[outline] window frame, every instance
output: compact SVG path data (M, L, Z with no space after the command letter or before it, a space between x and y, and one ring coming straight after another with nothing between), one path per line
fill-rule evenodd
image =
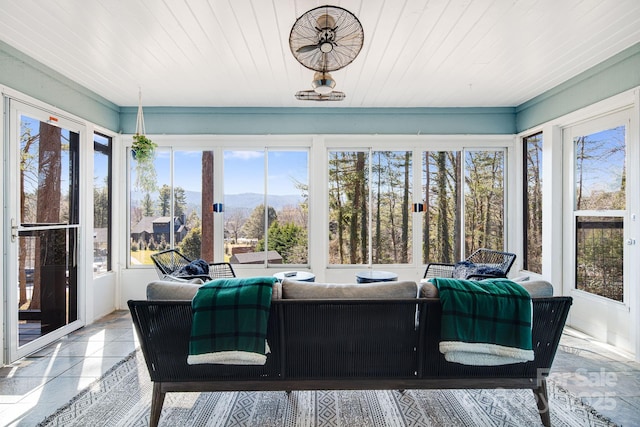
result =
M112 271L113 259L113 238L112 234L113 226L113 150L114 138L99 131L94 131L93 136L93 148L94 154L98 152L103 155L107 156L107 230L107 257L107 267L105 272L101 273L102 274L108 273ZM108 145L105 145L96 140L95 135L97 135L108 140ZM94 271L94 278L96 275Z
M309 153L309 223L314 225L309 228L309 245L309 265L305 266L315 273L319 281L324 275L324 280L353 280L352 272L354 268L363 268L363 265L329 265L327 252L328 243L328 196L326 183L328 178L328 152L338 150L413 151L412 160L414 190L412 203L419 203L421 170L415 164L416 156L425 150L433 151L468 150L501 150L505 152L504 184L505 188L505 214L513 205L509 192L513 178L508 159L516 146L514 135L334 135L327 134L315 135L293 135L150 135L160 148L172 148L178 150L198 150L214 152L216 168L214 172L214 202L222 202L223 180L223 171L217 166L225 150L257 149L264 150L266 146L270 150L306 149ZM413 245L412 263L408 265L389 264L375 265L375 268L397 270L414 270L421 276L425 268L420 251L420 245ZM217 216L214 232L214 246L215 262L220 261L224 250L224 237L221 229L223 225L221 216ZM248 265L236 270L247 269L247 274L270 273L264 265ZM504 245L508 246L513 223L505 221ZM421 222L413 218L413 238L422 231L415 225ZM123 136L127 155L129 155L129 136ZM135 266L124 260L130 268L153 268L153 265ZM128 253L128 242L125 246L125 257ZM130 178L126 188L128 193Z
M540 166L539 173L541 186L543 183L542 178L543 154L544 134L542 130L527 135L521 138L522 144L522 187L523 195L522 202L523 206L522 225L522 235L523 239L522 252L522 269L538 274L542 274L542 217L540 227L540 271L529 270L529 238L530 234L529 225L530 206L529 201L529 183L528 140L531 138L539 138L540 147L539 150L540 161L539 166ZM543 187L541 187L540 201L542 210L542 204L544 200L543 191Z
M215 176L219 177L214 184L214 194L222 194L216 200L223 200L226 194L224 190L225 184L225 152L261 152L263 157L263 194L263 206L269 207L269 198L275 194L269 192L269 182L272 176L271 165L271 155L284 152L306 152L306 183L308 190L308 207L311 203L310 176L312 150L310 145L306 145L295 142L290 145L284 144L280 140L274 143L259 145L254 144L242 145L221 145L220 150L220 162L214 157L214 170L222 171ZM307 235L307 246L306 263L293 263L281 264L270 262L267 255L269 248L269 232L268 209L264 209L264 222L265 226L264 235L265 254L264 262L257 264L238 264L232 263L234 267L271 269L278 268L309 268L310 262L310 236L311 212L307 213L306 229ZM222 215L217 215L220 219L221 229L224 233L226 207L224 205ZM223 234L221 253L225 254ZM214 247L219 247L218 243L213 241Z

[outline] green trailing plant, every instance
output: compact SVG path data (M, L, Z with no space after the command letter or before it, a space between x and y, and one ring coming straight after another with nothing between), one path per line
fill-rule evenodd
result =
M133 143L131 147L134 159L138 162L143 162L152 161L154 156L155 150L157 144L143 134L136 133L133 137Z
M154 192L157 187L157 177L154 163L155 155L155 151L157 144L143 134L136 133L133 137L133 143L131 148L133 157L135 161L135 188L149 193Z

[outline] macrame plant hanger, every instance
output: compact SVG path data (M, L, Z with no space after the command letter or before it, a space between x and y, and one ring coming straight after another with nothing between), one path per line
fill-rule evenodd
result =
M133 137L132 152L133 157L136 161L136 175L135 188L144 190L148 193L156 190L157 184L156 173L154 163L154 157L155 149L157 145L145 135L145 127L143 114L141 88L139 91L139 101L136 126L136 132Z
M139 102L137 115L136 130L133 137L132 152L134 158L139 162L149 163L153 160L155 149L157 145L146 136L146 132L143 113L141 89L139 91Z
M139 89L139 103L137 113L136 131L135 133L139 135L146 135L144 120L142 104L142 98L141 89Z

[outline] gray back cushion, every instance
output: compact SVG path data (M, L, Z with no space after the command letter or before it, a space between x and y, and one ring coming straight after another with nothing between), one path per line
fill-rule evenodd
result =
M199 283L195 282L164 281L160 280L151 282L147 285L146 292L147 296L147 300L192 300L198 289L199 289L203 281L198 279Z
M362 284L354 283L335 284L312 282L302 282L285 279L282 283L282 299L391 299L416 298L417 294L417 287L416 283L412 281L380 282Z
M150 282L147 286L146 290L147 296L147 300L192 300L201 285L203 281L199 279L194 279L188 282L161 280ZM272 299L281 299L281 284L278 280L274 282L272 294Z
M525 288L529 293L532 298L545 297L549 297L553 296L553 287L549 282L542 280L537 280L531 281L516 282ZM438 298L438 291L436 287L426 279L423 279L420 284L420 297L427 298Z

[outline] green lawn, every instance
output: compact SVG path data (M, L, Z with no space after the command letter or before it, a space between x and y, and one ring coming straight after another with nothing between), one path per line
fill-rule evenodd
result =
M131 263L135 265L153 265L153 262L150 256L158 251L156 250L142 250L136 251L131 252ZM224 258L224 262L229 262L231 256L225 253Z
M131 252L131 259L133 264L152 265L154 264L150 256L157 251L147 250L137 251Z

